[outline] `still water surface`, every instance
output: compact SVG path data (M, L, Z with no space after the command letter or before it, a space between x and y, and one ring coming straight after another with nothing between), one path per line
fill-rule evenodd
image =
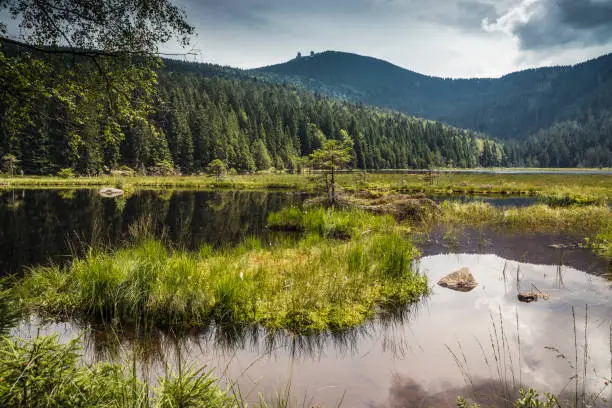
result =
M402 318L378 320L357 330L335 335L300 337L268 334L258 330L235 331L212 327L207 331L178 339L161 335L150 346L145 365L149 373L163 373L166 364L175 365L180 350L181 359L193 364L214 367L218 375L236 380L242 391L254 396L259 392L274 394L290 380L294 394L312 396L314 402L333 407L342 398L347 407L454 407L456 395L476 396L483 403L499 402L503 395L500 378L511 384L525 383L540 389L559 392L573 388L574 362L575 355L572 306L576 315L579 373L584 369L585 309L588 304L587 343L587 390L611 396L604 382L610 378L610 321L611 309L609 281L566 266L540 265L510 261L493 254L443 254L424 257L418 265L429 276L433 284L445 274L463 267L469 268L480 285L471 292L463 293L435 286L430 297L408 310ZM107 349L108 332L84 331L89 359L129 358L133 339L125 339L118 357ZM551 295L550 300L526 304L517 301L517 288L530 291L533 286ZM45 327L69 340L83 329L69 324L60 324ZM39 326L35 323L23 323L15 332L23 336L35 336Z
M177 338L161 333L147 340L146 355L142 356L143 376L163 372L167 364L175 365L180 352L181 359L197 366L205 363L223 377L236 380L243 393L250 393L255 401L257 392L273 393L291 381L294 394L311 396L315 402L332 407L342 398L343 406L392 408L417 406L454 407L456 395L475 396L485 402L498 401L504 390L498 386L500 377L510 384L522 383L557 392L574 388L576 342L579 373L587 372L586 390L611 395L604 382L612 377L610 342L612 308L610 284L605 277L609 264L575 245L578 238L549 235L511 235L500 232L467 230L448 240L443 231L433 232L420 243L424 256L416 266L429 276L433 294L396 317L382 318L349 332L307 337L268 333L262 330L214 327ZM60 260L71 253L69 242L78 237L84 242L105 241L111 246L121 245L129 236L129 227L145 216L152 219L158 235L164 231L168 241L191 249L206 241L216 245L235 242L250 234L266 238L265 222L267 213L302 201L300 194L251 192L140 192L122 199L104 200L91 191L34 191L4 192L0 197L1 251L0 266L5 273L50 259ZM132 345L144 340L127 330L119 334L123 348L109 347L115 334L71 323L45 324L22 322L12 333L26 337L36 336L39 330L58 333L66 340L82 333L85 338L87 358L97 360L130 358ZM443 275L468 266L479 285L469 293L456 292L434 285ZM517 301L517 291L536 288L550 295L550 300L526 304ZM576 317L576 336L572 308Z
M22 190L0 191L0 276L10 273L19 273L25 267L42 263L66 261L89 245L121 246L129 239L130 229L145 223L158 237L163 237L172 244L191 249L199 247L203 242L217 246L235 243L249 236L256 236L265 240L269 234L265 228L268 213L302 201L302 195L298 193L235 191L214 192L208 191L139 191L126 197L108 199L100 197L95 190L82 189L78 190Z

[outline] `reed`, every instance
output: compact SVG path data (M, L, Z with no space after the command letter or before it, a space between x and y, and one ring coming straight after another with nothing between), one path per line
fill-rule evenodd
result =
M517 378L514 371L516 366L520 373L522 369L518 311L515 317L517 329L517 337L516 350L512 347L504 327L505 323L503 314L500 309L498 319L491 314L490 344L493 359L488 358L485 348L479 343L485 364L491 369L489 361L493 361L496 379L496 395L486 397L494 397L500 406L511 408L561 408L600 407L609 406L609 401L603 394L608 390L609 379L599 374L588 365L590 361L588 335L589 320L588 305L585 305L584 320L584 338L582 345L579 339L577 315L574 306L571 307L572 339L573 353L567 355L555 347L549 346L544 347L553 352L555 359L564 359L573 371L573 375L563 389L557 394L546 393L542 396L527 384L523 383L521 374ZM459 369L468 386L474 387L469 365L465 358L461 359L461 345L459 342L457 350L447 346L448 351ZM476 401L479 396L474 394L471 401L461 396L457 398L457 406L465 408L478 408ZM603 384L599 390L589 391L586 386L590 376L595 378ZM610 354L612 357L612 325L610 335ZM512 355L518 351L519 361L514 361Z

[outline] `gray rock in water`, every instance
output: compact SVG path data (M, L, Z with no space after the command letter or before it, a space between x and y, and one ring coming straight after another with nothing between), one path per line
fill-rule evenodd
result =
M478 285L470 271L465 267L444 277L438 282L438 285L454 290L464 292L468 292L474 289Z
M545 293L539 292L519 292L517 295L518 300L525 303L529 303L540 300L540 299L545 300L549 300L550 296L550 295Z
M120 189L114 188L106 187L99 190L99 194L103 197L107 198L111 198L121 196L124 194L124 191Z

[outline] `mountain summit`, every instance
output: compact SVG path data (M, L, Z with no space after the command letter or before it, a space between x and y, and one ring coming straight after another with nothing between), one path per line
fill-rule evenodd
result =
M547 128L558 122L570 120L582 121L608 111L612 105L612 54L572 66L560 66L525 70L496 78L448 79L429 76L417 73L376 58L335 51L327 51L309 56L296 58L284 63L251 70L252 74L281 82L288 82L341 98L397 110L421 117L444 121L450 124L483 132L501 139L523 139L539 130Z

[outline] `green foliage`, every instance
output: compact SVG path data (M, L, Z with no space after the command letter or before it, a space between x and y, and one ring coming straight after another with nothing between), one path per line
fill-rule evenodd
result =
M569 193L557 194L546 195L542 197L542 201L546 204L552 207L568 207L574 205L581 206L600 205L604 205L605 201L603 198L579 193Z
M9 154L4 155L0 160L1 167L3 171L7 172L11 177L14 173L16 169L19 162L19 161L14 155L9 153Z
M552 395L548 393L544 395L544 400L541 400L539 394L534 390L530 388L527 392L523 389L520 390L520 397L514 404L516 408L550 408L557 407L558 405L556 398Z
M21 316L21 308L13 290L7 287L6 280L0 280L0 335L2 334L15 325Z
M612 222L602 225L602 227L594 239L587 239L586 241L587 245L591 247L597 253L612 259Z
M236 408L238 405L235 398L230 397L218 387L218 380L214 378L211 372L205 372L204 369L196 369L180 367L180 373L173 372L168 376L161 379L160 384L155 393L157 402L154 408Z
M364 233L391 231L395 228L395 222L391 216L379 216L362 210L339 210L331 208L325 209L320 207L303 210L296 207L287 207L277 212L268 214L268 228L290 231L304 231L310 234L315 234L322 238L358 238Z
M605 206L577 206L553 208L546 205L540 204L524 207L504 209L496 208L486 203L461 203L446 201L441 206L441 211L437 221L441 223L466 225L475 226L488 225L506 230L532 230L536 228L540 231L547 231L581 233L590 234L594 236L612 223L612 210Z
M347 100L360 101L370 105L381 106L435 120L442 120L455 126L482 132L499 139L524 139L541 129L546 129L558 122L568 121L560 127L542 131L550 135L547 141L524 143L524 148L512 152L508 159L516 165L527 165L534 159L540 161L540 166L576 166L580 161L589 166L596 166L598 162L610 167L610 108L612 101L612 55L608 55L571 67L558 67L535 69L515 73L496 79L446 79L422 75L374 58L339 52L330 51L317 54L314 58L302 58L252 71L255 75L280 83L286 82ZM581 131L572 130L572 124L582 127ZM558 147L562 148L558 155L554 150ZM599 143L606 147L601 150Z
M517 400L513 402L513 407L518 408L547 408L560 407L556 397L548 393L544 395L544 399L541 399L538 393L531 388L527 391L520 389L520 396ZM480 408L479 404L471 402L462 397L457 397L457 408Z
M86 365L81 362L82 353L80 339L74 339L65 344L59 343L56 335L38 337L30 341L26 341L10 337L0 339L0 405L4 407L27 408L47 408L51 407L74 408L214 408L246 406L222 390L217 379L203 369L195 370L180 366L178 373L173 372L165 377L159 377L154 380L160 385L153 389L136 378L136 372L126 373L120 365L104 363Z
M0 406L38 408L57 407L75 408L112 407L124 406L122 397L129 394L130 385L119 367L105 364L91 367L78 365L81 353L79 341L74 339L66 344L59 344L56 336L44 336L28 341L9 338L0 338ZM138 394L142 395L142 391L137 389Z
M314 151L309 157L308 162L311 167L325 171L322 178L324 187L327 191L329 203L336 203L336 172L346 166L352 160L353 142L345 130L341 130L342 141L332 140L326 140L322 142L322 147Z
M459 408L480 408L480 405L476 403L473 403L469 401L462 397L457 397L457 402L456 400L457 406Z
M75 176L74 171L72 168L64 168L57 172L57 177L64 178L72 178Z
M275 247L263 246L256 240L248 239L236 248L215 250L208 246L196 253L168 250L160 242L147 240L131 248L122 249L112 253L90 253L67 268L43 267L34 268L15 290L30 308L44 315L69 315L101 319L108 322L129 322L150 318L151 324L178 327L195 327L209 324L211 320L224 323L260 324L272 329L284 328L296 332L342 329L358 325L374 315L376 309L393 311L415 300L428 291L427 280L412 269L412 260L419 254L391 218L355 212L317 210L300 216L307 234L297 242L291 238ZM352 240L344 241L328 239L339 235Z
M214 159L208 166L208 171L213 174L215 175L216 182L218 183L221 176L227 169L227 166L222 160L218 159Z
M54 2L51 13L48 4L30 0L5 0L2 5L8 15L23 32L22 42L3 37L0 62L0 150L9 152L24 162L24 171L44 173L63 167L71 167L83 173L99 173L105 165L111 168L118 164L121 154L121 145L126 139L126 129L138 129L145 136L158 136L150 124L157 93L157 46L177 37L185 46L194 29L185 22L185 14L168 0L129 0L122 2L107 0L96 3L94 8L88 0L59 0ZM137 146L149 154L158 143L149 139Z
M541 130L523 141L504 143L504 164L516 166L551 167L612 167L612 140L609 136L612 131L612 113L609 102L600 106L596 115L591 111L582 113L577 120L559 122L546 129Z
M123 73L112 80L126 81L120 95L137 95L136 99L123 101L124 110L119 114L102 101L106 93L99 83L95 92L86 84L61 92L63 100L53 95L42 97L26 111L28 119L9 120L9 110L0 122L0 151L13 153L20 161L25 173L48 174L70 166L78 173L92 175L123 165L154 175L172 174L177 166L183 174L203 172L216 157L241 173L273 167L299 173L301 160L322 147L325 138L342 141L348 133L353 141L352 166L366 169L444 166L451 164L468 167L477 165L481 152L475 134L441 124L347 102L338 102L307 92L245 79L243 73L219 74L219 68L165 60L166 68L159 70L156 62L141 63L129 74ZM40 89L64 86L82 76L97 81L101 79L96 67L86 63L77 65L78 75L57 62L43 60L47 72L27 80L41 80ZM200 69L201 75L185 74Z

